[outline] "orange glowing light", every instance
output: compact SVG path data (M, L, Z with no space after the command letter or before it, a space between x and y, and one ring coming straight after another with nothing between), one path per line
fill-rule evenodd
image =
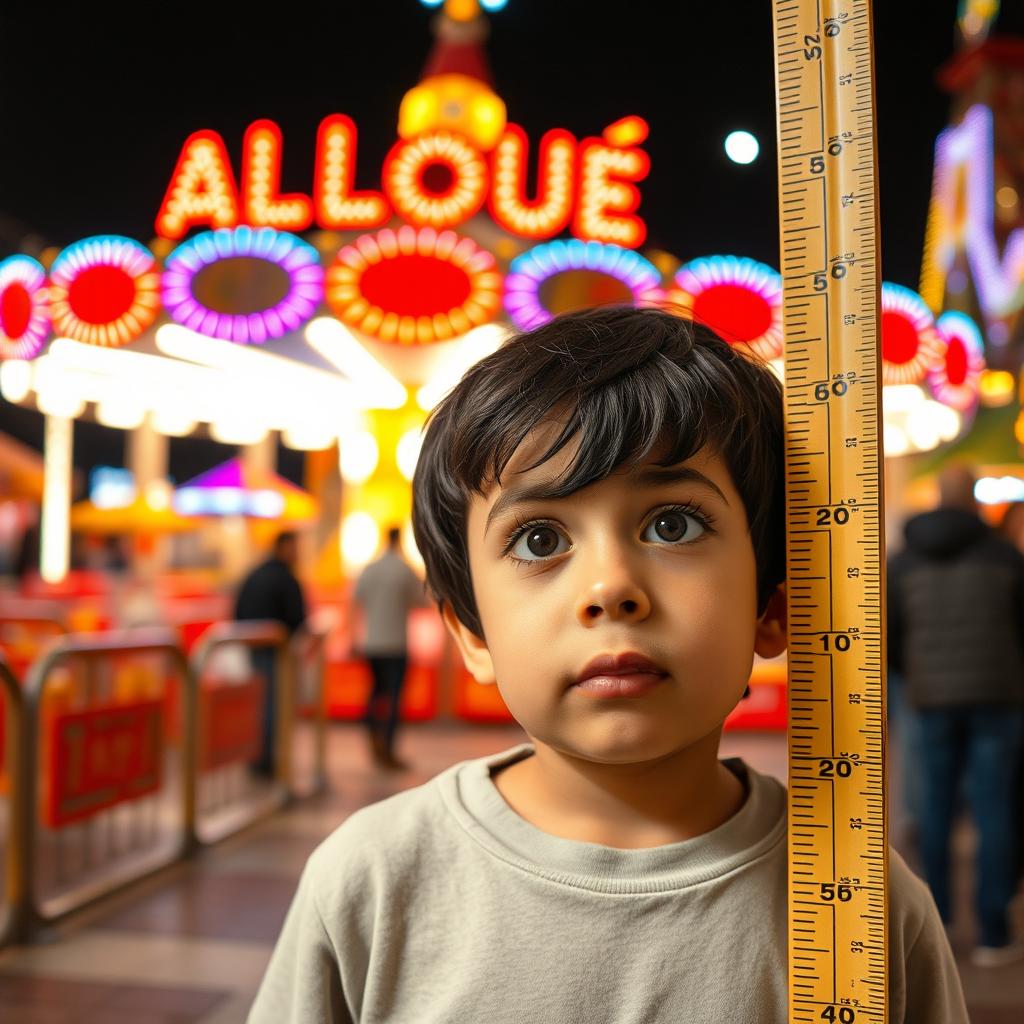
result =
M318 224L325 229L359 229L379 226L386 222L390 214L389 205L381 193L373 191L353 191L357 146L357 130L353 121L347 115L337 114L325 118L318 130L314 192L314 202Z
M184 144L156 220L156 232L165 238L180 239L194 226L208 226L212 228L233 227L239 223L239 203L238 192L224 142L217 132L202 130L191 135Z
M462 137L444 130L438 130L396 143L385 160L383 171L384 189L397 213L412 224L440 229L457 225L471 218L483 206L488 186L488 168L483 156Z
M538 161L538 181L536 198L531 201L526 198L528 140L525 131L519 125L509 124L492 155L492 180L489 205L491 215L498 224L510 233L536 239L551 238L563 231L571 219L576 155L576 140L569 132L559 129L548 131L541 140Z
M381 341L405 345L425 344L452 339L494 319L500 307L502 280L492 254L478 247L476 243L449 230L439 232L429 227L416 229L406 224L397 231L385 228L373 235L364 235L340 251L327 274L326 299L338 319Z
M578 195L572 230L577 237L612 243L632 249L641 245L646 236L646 224L635 212L640 202L640 192L633 183L642 181L649 172L650 162L646 152L634 146L624 147L608 144L603 138L586 138L580 144L578 152L579 170ZM613 124L610 130L616 135L621 134Z
M257 120L246 130L243 149L242 186L245 220L250 225L272 227L278 230L297 232L309 228L313 218L312 202L307 196L297 193L282 195L278 192L280 184L282 140L280 128L271 120Z

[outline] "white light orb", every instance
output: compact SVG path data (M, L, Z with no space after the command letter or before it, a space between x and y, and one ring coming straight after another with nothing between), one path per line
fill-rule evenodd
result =
M737 164L746 165L751 163L758 158L760 148L759 143L754 135L746 131L733 131L726 136L724 146L726 153L730 160Z

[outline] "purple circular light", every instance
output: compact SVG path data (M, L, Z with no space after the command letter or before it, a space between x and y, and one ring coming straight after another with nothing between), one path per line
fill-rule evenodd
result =
M661 306L665 295L660 286L660 275L654 265L634 251L610 244L572 239L567 241L558 240L538 245L517 257L511 262L505 282L504 306L509 316L519 330L528 330L550 321L554 316L540 302L540 289L545 280L564 272L575 270L589 270L613 277L629 288L637 305Z
M32 359L43 349L51 328L49 304L45 270L36 260L26 255L14 255L0 262L0 359Z
M323 297L324 273L317 250L294 235L265 227L256 229L242 227L205 232L176 248L167 259L161 281L163 302L168 313L175 322L201 334L242 344L259 344L298 329L311 318ZM281 300L269 308L249 314L234 314L218 312L200 303L194 295L193 284L196 274L218 261L240 257L263 259L285 271L289 278L289 290Z

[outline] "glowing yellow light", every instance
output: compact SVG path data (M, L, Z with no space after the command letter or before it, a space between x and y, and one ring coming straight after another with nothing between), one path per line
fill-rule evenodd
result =
M418 429L413 429L404 433L397 445L396 454L396 461L400 472L405 479L411 481L414 475L422 443L422 432Z
M995 407L1004 406L1012 401L1014 393L1015 384L1013 375L1007 371L997 370L987 370L982 372L980 380L980 401L987 407Z
M1002 185L996 192L996 202L1002 207L1006 209L1012 209L1017 206L1019 199L1017 191L1011 186L1007 185Z
M157 479L146 484L144 491L144 501L147 506L159 512L170 508L172 488L167 480Z
M406 388L369 353L347 327L332 317L321 317L313 320L305 328L305 339L312 348L348 377L353 385L352 405L362 408L400 408L408 398Z
M346 436L342 439L339 448L339 458L340 470L343 480L351 484L362 484L372 476L379 459L379 450L375 437L367 431L361 430Z
M602 136L610 145L618 147L627 147L641 144L647 139L649 132L649 126L643 118L635 115L631 115L621 119L604 129Z
M244 445L257 444L267 436L268 431L266 426L257 419L243 416L232 416L226 415L212 421L209 426L211 438L221 443L231 445Z
M23 401L32 389L33 372L31 364L26 360L10 359L0 364L0 392L6 400L15 403Z
M96 418L102 425L118 429L134 429L140 426L145 418L146 410L144 405L127 394L102 401L96 406Z
M922 388L915 384L903 384L899 385L888 385L883 388L882 394L884 411L888 413L906 412L920 405L926 400L926 396Z
M910 451L911 445L906 433L902 428L886 423L884 430L884 441L883 446L885 456L900 456Z
M379 529L373 517L367 513L358 511L350 514L343 520L341 532L341 551L343 560L349 571L367 564L375 555L380 539Z
M1024 412L1021 412L1016 420L1014 430L1016 440L1022 445L1024 445Z
M158 433L169 436L186 436L196 430L197 422L187 411L173 406L159 406L151 413L151 425Z
M457 133L471 141L483 152L488 152L494 147L506 124L507 112L504 102L486 83L465 74L448 73L428 77L407 92L400 104L398 134L401 139L411 139L425 132L443 129Z
M41 518L41 553L40 574L47 583L57 583L66 576L69 565L69 529L72 463L73 425L70 418L48 415L44 427L44 488Z
M282 441L288 447L296 450L307 451L320 451L331 447L337 440L337 431L319 423L301 423L285 428L282 433Z

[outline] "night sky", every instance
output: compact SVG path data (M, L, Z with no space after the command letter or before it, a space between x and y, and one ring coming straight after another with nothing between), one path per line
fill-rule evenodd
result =
M283 191L311 191L316 126L327 113L347 112L361 130L356 187L378 187L381 161L394 139L401 95L417 81L431 44L430 12L416 0L269 5L243 4L6 4L0 16L3 157L0 161L0 256L45 244L61 246L94 233L121 233L146 242L183 141L196 128L213 128L224 137L238 176L243 130L260 116L277 120L284 134ZM778 265L772 24L770 0L719 2L511 0L493 17L489 50L496 89L534 144L549 127L565 127L581 138L632 112L650 122L651 173L641 187L649 244L686 259L722 251ZM930 0L927 4L875 0L875 21L883 278L917 288L935 137L948 120L949 100L935 84L935 72L953 53L956 0ZM83 424L76 432L76 464L120 460L120 432ZM179 477L230 454L211 443L174 441L172 454ZM750 130L762 141L761 158L751 167L732 165L723 154L722 139L735 127ZM40 415L0 403L0 428L38 445L42 428ZM1024 11L1003 14L1004 28L1024 32ZM298 463L289 458L283 467L290 476Z

